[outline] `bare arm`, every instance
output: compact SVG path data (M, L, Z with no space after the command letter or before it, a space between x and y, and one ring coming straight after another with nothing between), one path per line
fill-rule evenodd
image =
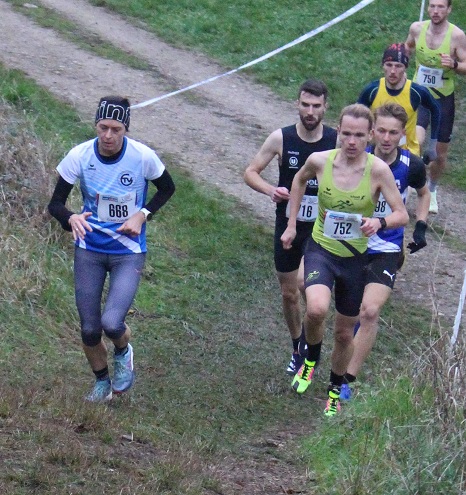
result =
M261 193L269 196L276 203L289 199L289 192L287 188L283 187L277 187L269 183L262 178L261 174L271 162L275 156L281 156L283 145L283 135L280 128L269 135L259 151L244 172L244 179L247 185L253 189Z
M415 51L416 45L416 41L419 35L421 27L421 23L419 22L414 22L410 27L409 31L408 36L405 42L405 46L408 53L409 58L411 58Z
M454 67L454 60L456 60L458 64L457 69L456 67L455 72L459 74L466 75L466 36L464 32L460 29L456 27L454 31L453 38L452 40L454 45L454 59L452 63L451 67Z
M428 216L430 201L430 192L428 188L427 184L422 187L423 188L416 189L417 195L416 216L417 220L421 220L426 222Z

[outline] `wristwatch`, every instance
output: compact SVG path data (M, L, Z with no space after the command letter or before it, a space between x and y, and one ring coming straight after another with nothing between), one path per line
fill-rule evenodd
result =
M145 218L146 221L150 221L152 219L153 215L148 209L144 208L143 207L140 211L144 214Z
M384 230L387 226L387 224L385 218L381 217L379 217L379 220L381 225L380 230Z
M454 62L453 70L456 70L458 67L458 60L455 59Z

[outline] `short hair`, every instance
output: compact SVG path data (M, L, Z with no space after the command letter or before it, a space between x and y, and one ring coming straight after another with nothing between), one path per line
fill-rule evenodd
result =
M402 125L403 129L405 128L408 121L408 115L405 109L400 105L396 103L392 102L390 103L386 103L375 109L374 114L374 121L376 122L378 117L392 117L398 120Z
M344 107L340 114L339 121L340 127L344 116L349 116L355 118L363 118L367 120L369 124L369 130L371 130L373 126L374 118L373 120L373 115L370 109L366 106L362 104L357 103Z
M328 91L327 87L324 82L317 79L310 78L303 83L300 87L298 93L298 100L303 92L309 93L315 96L319 97L323 95L325 102L327 99Z
M452 5L452 0L447 0L447 7L453 6ZM432 0L429 0L429 5L430 3L430 1Z

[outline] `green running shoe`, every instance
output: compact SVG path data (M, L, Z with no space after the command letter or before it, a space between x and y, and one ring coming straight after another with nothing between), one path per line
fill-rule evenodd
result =
M341 411L340 398L340 391L334 387L333 389L329 390L328 395L328 399L324 414L329 417L334 416Z
M315 368L315 362L305 359L299 370L293 379L291 386L298 394L302 394L306 391L312 380Z

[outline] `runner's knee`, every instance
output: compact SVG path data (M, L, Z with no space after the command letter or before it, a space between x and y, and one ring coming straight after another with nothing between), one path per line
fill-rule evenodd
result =
M109 339L113 340L117 340L122 337L126 330L125 326L124 321L119 312L111 311L106 311L102 316L101 322L103 330L105 334Z
M364 304L364 302L361 306L360 313L360 320L363 322L370 322L377 321L379 316L379 309L377 305L372 305ZM361 325L364 326L366 325Z
M81 328L81 336L83 344L89 347L94 347L100 343L102 335L102 331L100 329L96 331L95 329L87 328L83 327L85 328Z
M319 304L318 301L314 301L314 304L308 306L306 310L306 314L307 318L311 321L317 322L321 322L325 319L328 309L327 305Z

